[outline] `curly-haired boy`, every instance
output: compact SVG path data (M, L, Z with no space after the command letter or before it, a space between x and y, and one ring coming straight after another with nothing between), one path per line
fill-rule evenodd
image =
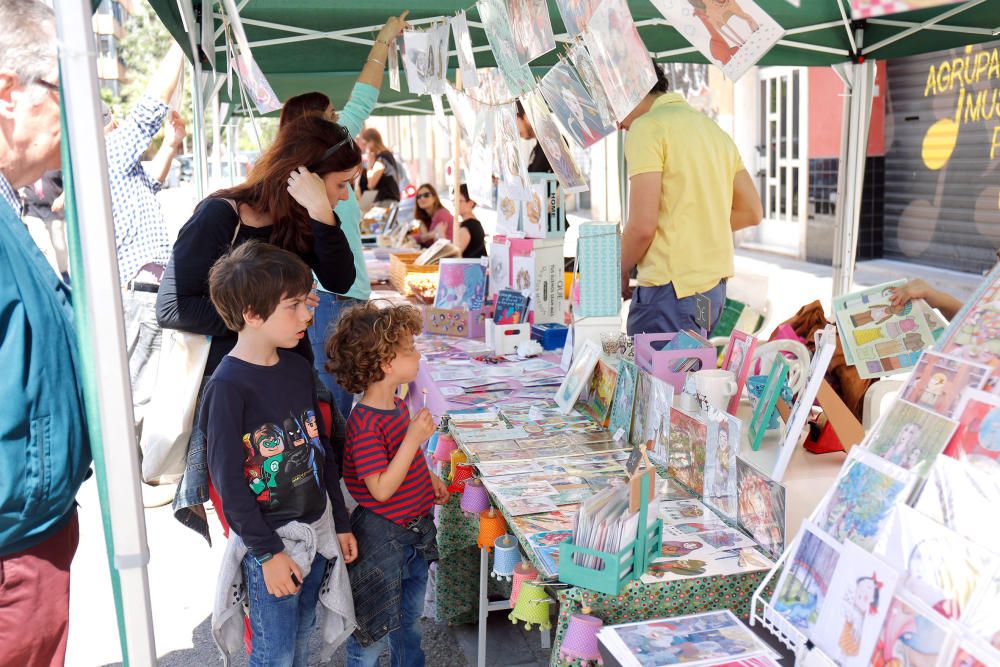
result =
M420 624L429 563L437 559L436 530L432 515L433 504L446 502L449 495L443 482L429 470L420 445L434 433L435 421L424 407L411 420L404 402L396 396L398 386L416 379L421 355L414 347L414 336L422 331L419 310L407 305L381 307L371 302L346 309L327 343L328 368L346 390L363 394L348 418L343 470L346 486L358 504L351 517L352 530L358 542L359 558L349 568L358 627L348 643L348 667L375 666L387 644L394 664L423 665Z

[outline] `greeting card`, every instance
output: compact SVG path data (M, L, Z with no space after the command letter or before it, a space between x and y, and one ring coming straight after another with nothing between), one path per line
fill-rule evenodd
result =
M818 507L814 516L815 524L839 542L851 541L869 551L874 547L880 530L897 504L905 503L912 489L915 479L913 474L859 448L853 448L834 486Z
M706 503L727 514L731 512L737 496L737 479L736 460L740 445L742 422L734 416L720 412L709 417L706 446L704 488L703 497Z
M948 456L967 461L985 471L995 474L1000 468L998 461L1000 454L1000 396L980 391L966 390L961 400L957 417L959 424L944 452Z
M571 366L566 377L556 393L555 400L564 414L569 414L581 392L586 385L600 355L600 348L592 341L584 341L584 342L575 355Z
M707 422L673 407L670 412L670 423L667 472L698 495L702 495L704 488L705 451L707 436Z
M607 427L618 381L620 362L616 359L603 356L598 361L587 385L578 402L578 409L585 414L596 423L602 426Z
M809 637L813 636L816 624L840 556L840 544L810 522L806 521L795 541L772 596L771 605L778 614Z
M865 445L868 450L907 470L911 470L922 478L935 458L944 450L957 427L958 423L900 399L897 399L868 434Z
M960 402L966 389L981 389L992 371L988 366L974 363L958 358L930 351L925 351L899 396L909 402L947 418L956 418Z
M949 630L942 622L940 615L905 593L897 592L892 600L880 630L871 660L871 665L934 665L949 652L951 635Z
M620 364L608 427L611 434L617 434L621 431L624 442L628 443L632 423L633 411L635 404L635 394L638 375L638 367L630 361L624 360Z
M992 368L992 374L985 387L986 391L994 391L1000 372L1000 265L997 265L990 273L970 300L954 319L938 345L938 351L973 362L985 364Z
M899 579L897 570L851 542L847 542L842 550L813 633L813 641L841 667L867 667Z

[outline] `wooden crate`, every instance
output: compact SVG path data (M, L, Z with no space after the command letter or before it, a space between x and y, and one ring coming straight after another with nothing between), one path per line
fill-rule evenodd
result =
M439 265L417 266L412 263L420 256L421 252L407 252L403 253L392 253L390 259L389 282L402 296L411 296L411 291L407 281L407 276L411 274L437 274Z

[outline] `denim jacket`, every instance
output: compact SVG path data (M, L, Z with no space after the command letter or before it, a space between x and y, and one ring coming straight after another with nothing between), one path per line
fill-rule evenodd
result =
M405 528L359 505L351 515L352 530L357 540L359 558L347 567L354 599L357 628L354 635L361 645L367 647L401 626L402 588L402 577L406 556L405 547L411 546L429 563L438 560L436 538L437 532L433 517L429 515L416 521L411 528Z

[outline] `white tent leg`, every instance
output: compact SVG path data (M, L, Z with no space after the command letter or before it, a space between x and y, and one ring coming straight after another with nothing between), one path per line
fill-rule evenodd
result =
M833 298L850 292L855 267L857 240L867 145L875 78L875 61L870 60L860 64L849 64L844 66L845 91L837 190L838 196L835 229L833 267Z
M205 124L204 120L205 102L205 80L200 63L198 42L201 32L196 21L191 0L177 0L178 9L189 38L189 45L193 55L192 94L193 117L192 122L192 129L194 168L194 182L196 189L196 196L199 201L205 197L207 178L207 155L205 143Z
M74 109L67 117L68 140L71 151L82 258L86 269L77 288L86 293L94 367L100 371L99 408L102 442L92 445L103 448L108 507L114 552L113 560L120 582L121 603L119 625L123 635L126 665L156 665L156 658L147 570L149 556L138 472L138 453L133 420L131 390L125 349L123 312L107 175L106 150L100 115L95 43L91 26L91 2L82 0L57 0L55 8L65 109Z

